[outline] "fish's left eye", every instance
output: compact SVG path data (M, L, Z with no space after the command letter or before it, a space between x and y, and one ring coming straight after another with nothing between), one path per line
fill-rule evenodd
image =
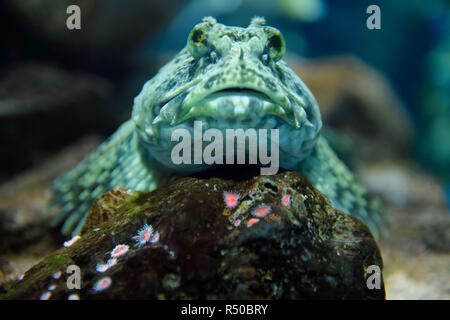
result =
M205 34L202 30L196 29L194 29L191 37L192 41L197 42L201 42L205 41Z
M203 23L199 25L195 26L193 30L191 32L188 38L188 48L193 57L196 59L206 55L208 53L207 36L207 32L206 27Z
M285 50L285 42L283 37L279 31L277 29L269 27L266 31L268 35L268 50L270 58L275 61L275 62L279 60L283 57Z

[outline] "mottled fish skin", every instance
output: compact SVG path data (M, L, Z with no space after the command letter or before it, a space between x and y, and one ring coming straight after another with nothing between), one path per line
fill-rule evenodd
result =
M126 122L94 152L81 162L76 168L56 179L52 187L53 198L51 204L60 206L61 212L52 220L55 226L63 223L62 234L79 234L94 198L116 187L144 191L150 191L172 180L192 172L204 170L207 166L195 165L174 166L170 157L172 148L179 142L170 140L173 129L184 128L193 133L193 120L203 121L203 130L215 128L223 132L227 129L279 129L280 166L303 174L323 193L330 199L332 205L363 220L376 236L382 225L382 216L379 202L370 199L365 189L336 155L320 135L322 123L319 107L313 95L302 81L283 60L284 40L277 29L265 25L264 18L254 18L248 28L230 27L219 23L213 18L207 17L193 29L184 48L150 80L146 82L140 94L135 98L131 119Z

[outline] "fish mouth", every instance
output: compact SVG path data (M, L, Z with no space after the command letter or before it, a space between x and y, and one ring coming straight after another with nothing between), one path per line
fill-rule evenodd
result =
M284 97L283 99L275 95L253 87L243 87L236 86L232 87L227 87L209 91L208 93L196 98L186 99L171 124L176 124L194 118L215 118L239 121L257 116L261 117L274 116L279 118L291 125L295 127L295 116L288 99Z
M170 98L159 110L152 122L153 125L164 123L175 126L185 121L195 119L219 119L236 122L243 121L248 121L257 117L261 118L274 117L280 119L289 125L294 129L299 129L304 126L313 126L309 120L305 110L302 105L291 100L287 97L293 95L286 92L266 90L251 83L231 86L227 85L219 86L205 90L200 90L194 86L184 95L179 94Z
M253 96L266 101L276 103L274 104L279 104L279 102L275 101L267 94L262 91L250 88L234 87L229 87L231 88L222 89L214 92L209 96L231 95Z

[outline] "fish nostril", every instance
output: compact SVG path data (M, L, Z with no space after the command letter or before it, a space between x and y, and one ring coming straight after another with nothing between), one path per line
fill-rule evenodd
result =
M218 57L216 52L215 51L211 51L210 56L210 58L211 62L215 63L216 62Z
M240 48L240 55L239 59L242 61L243 61L244 53L242 48Z

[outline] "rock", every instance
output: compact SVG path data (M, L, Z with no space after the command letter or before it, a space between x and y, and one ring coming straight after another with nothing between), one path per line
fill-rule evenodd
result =
M384 202L393 207L414 207L427 205L440 206L445 206L445 196L444 187L438 179L428 174L415 163L405 159L400 161L392 160L368 162L361 166L357 173L363 183L368 189L370 193L378 196L384 200Z
M437 178L420 169L416 163L404 159L400 161L378 161L362 166L359 175L371 194L375 194L381 197L386 205L386 216L390 219L389 234L380 239L379 245L383 255L386 296L387 300L431 299L450 300L450 279L448 275L450 268L450 216L446 205L443 185Z
M382 239L379 244L382 251L385 268L384 275L386 294L386 299L395 299L450 300L450 279L448 275L450 268L450 219L444 203L439 206L428 203L423 204L413 204L405 208L391 208L388 213L392 220L389 238Z
M384 299L385 294L382 276L380 289L367 289L368 267L374 265L383 268L379 250L368 228L357 219L331 207L328 200L300 175L289 171L273 176L258 176L241 182L216 178L202 179L190 177L173 182L152 192L139 192L117 188L98 198L93 206L80 239L73 239L71 246L57 250L25 273L23 280L4 285L2 299L67 299L72 293L83 299L328 299ZM69 290L66 285L69 274L65 272L69 265L79 265L81 273L81 290Z

